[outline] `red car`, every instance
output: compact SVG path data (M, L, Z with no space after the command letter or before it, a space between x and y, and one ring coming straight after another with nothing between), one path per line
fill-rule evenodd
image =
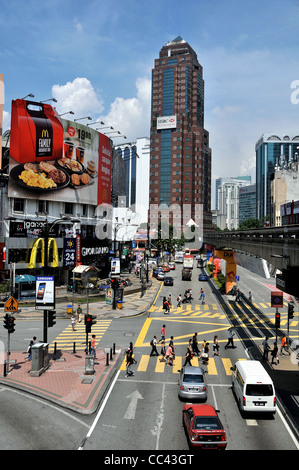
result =
M193 448L208 449L215 449L224 450L227 445L227 440L225 431L223 426L214 407L208 404L186 404L183 409L183 425L188 438L189 446Z

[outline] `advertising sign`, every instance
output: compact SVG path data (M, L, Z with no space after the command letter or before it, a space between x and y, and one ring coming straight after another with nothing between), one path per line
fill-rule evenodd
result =
M35 308L44 310L45 309L55 309L55 295L54 276L36 276L36 303Z
M48 200L66 202L96 205L106 202L110 205L111 199L112 151L111 140L97 131L79 123L60 118L56 110L49 105L23 100L14 100L12 105L10 155L9 168L8 196L12 197Z
M158 117L157 120L157 130L165 129L176 128L177 126L176 114L171 116L166 116Z
M66 267L72 267L76 266L76 238L64 238L64 242L63 261L63 266Z
M283 308L283 292L279 291L272 291L271 294L271 307L282 308Z
M0 73L0 170L2 167L2 143L3 125L3 113L4 93L4 74L2 73Z

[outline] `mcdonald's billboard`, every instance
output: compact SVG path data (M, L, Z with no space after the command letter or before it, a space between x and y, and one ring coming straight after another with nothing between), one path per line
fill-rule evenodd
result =
M45 264L45 243L43 238L38 238L34 243L31 251L29 263L29 269L34 269L37 265L44 266ZM48 265L50 267L59 267L59 261L58 250L56 242L54 238L49 238L48 243L47 251ZM39 256L37 255L39 251Z
M17 99L12 102L8 197L31 199L41 199L45 201L74 202L96 206L104 202L110 204L111 200L112 152L111 140L106 136L91 128L77 122L61 119L56 110L48 104Z

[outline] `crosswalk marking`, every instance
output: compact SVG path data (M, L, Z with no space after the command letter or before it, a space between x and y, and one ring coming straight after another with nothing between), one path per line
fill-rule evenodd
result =
M62 349L68 351L73 350L73 344L76 343L76 349L84 349L86 344L86 332L84 323L77 323L75 327L75 331L73 330L71 325L67 326L53 341L50 345L50 347L54 347L55 342L58 349ZM112 320L97 320L96 324L92 326L91 331L89 334L89 341L92 334L96 334L96 347L108 328Z
M152 357L148 354L141 354L139 361L138 359L137 372L155 371L153 372L160 374L165 372L168 367L166 367L167 361L161 362L160 360L162 356L154 356ZM226 375L231 376L231 371L232 363L230 358L216 358L212 357L214 358L209 358L207 369L208 375L215 376L219 374L219 370L223 367L225 371ZM178 374L182 368L185 361L185 357L176 355L174 360L173 365L170 370L174 374ZM199 358L195 356L191 359L192 366L196 367L201 365ZM126 359L125 356L120 367L120 370L125 371L126 369ZM238 361L247 360L244 358L239 358Z

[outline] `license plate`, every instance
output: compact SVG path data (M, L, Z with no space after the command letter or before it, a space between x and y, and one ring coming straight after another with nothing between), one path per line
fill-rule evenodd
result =
M254 402L254 405L257 406L265 406L265 402Z
M199 392L199 389L195 388L189 388L189 392Z

